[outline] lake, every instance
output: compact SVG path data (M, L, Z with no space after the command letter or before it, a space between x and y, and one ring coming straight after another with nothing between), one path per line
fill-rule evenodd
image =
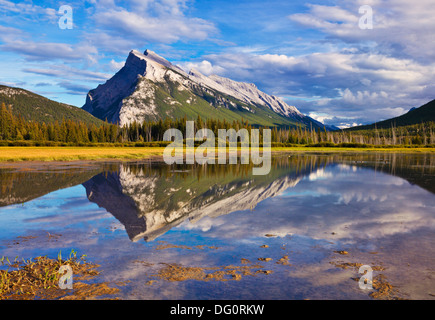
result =
M120 291L109 298L134 299L411 299L435 299L435 154L359 154L277 154L272 159L272 169L267 176L252 176L252 165L168 165L156 160L126 162L0 163L0 256L29 258L44 255L55 258L60 253L67 255L73 250L87 256L87 260L100 265L98 281L106 281ZM359 281L361 265L372 268L373 288L362 288Z

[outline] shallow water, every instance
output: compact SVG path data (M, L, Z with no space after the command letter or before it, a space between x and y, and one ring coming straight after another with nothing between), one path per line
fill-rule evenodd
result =
M358 265L372 266L375 279L380 276L394 288L380 298L435 299L435 156L403 154L294 155L286 154L273 157L271 174L264 176L252 176L252 165L186 165L170 166L156 161L96 163L54 163L0 164L0 256L27 258L43 255L56 258L59 252L67 256L73 249L101 266L99 281L108 281L121 291L115 296L124 299L371 299L376 289L360 289L358 282Z

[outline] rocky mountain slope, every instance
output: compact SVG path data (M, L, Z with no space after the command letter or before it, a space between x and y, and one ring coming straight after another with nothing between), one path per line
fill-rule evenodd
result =
M192 70L188 73L152 51L147 50L142 54L134 49L129 55L123 68L105 83L92 90L88 94L83 109L101 119L114 123L118 123L122 126L137 121L166 119L166 117L196 119L199 114L204 119L211 118L231 121L245 119L252 125L277 126L290 126L301 125L316 128L324 126L320 123L302 114L296 107L287 105L284 101L277 97L269 95L261 91L253 84L238 82L215 75L205 76L196 70Z

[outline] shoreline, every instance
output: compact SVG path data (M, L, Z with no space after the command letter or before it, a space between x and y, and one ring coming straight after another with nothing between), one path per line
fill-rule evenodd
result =
M142 160L155 159L163 157L164 147L103 147L99 148L91 147L0 147L0 164L22 162L62 162L85 161ZM271 150L272 155L283 153L292 153L323 154L346 153L395 153L418 154L435 154L435 147L426 148L422 147L416 148L390 147L386 148L357 148L335 147L272 147Z

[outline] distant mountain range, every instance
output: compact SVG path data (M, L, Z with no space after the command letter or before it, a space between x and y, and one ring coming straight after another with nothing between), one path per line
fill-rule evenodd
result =
M324 128L323 124L301 113L296 107L287 105L284 101L279 98L260 91L254 84L239 82L215 75L205 76L195 69L187 73L164 58L149 50L143 53L133 50L129 55L123 68L105 83L88 92L84 109L96 117L114 123L118 123L122 126L135 121L139 122L169 118L173 119L186 117L190 119L196 119L198 115L205 119L210 118L231 121L245 119L252 125L275 126L294 126L299 125L310 128Z
M435 100L433 100L418 108L413 108L405 114L400 116L389 119L372 124L368 125L358 126L346 129L349 130L368 130L376 128L380 129L383 128L387 128L411 125L431 121L435 122Z
M102 124L103 122L80 108L73 106L57 102L23 89L0 85L0 103L5 103L6 106L10 106L15 115L22 115L27 120L49 123L57 121L61 122L63 119L68 120L81 121L88 124Z

